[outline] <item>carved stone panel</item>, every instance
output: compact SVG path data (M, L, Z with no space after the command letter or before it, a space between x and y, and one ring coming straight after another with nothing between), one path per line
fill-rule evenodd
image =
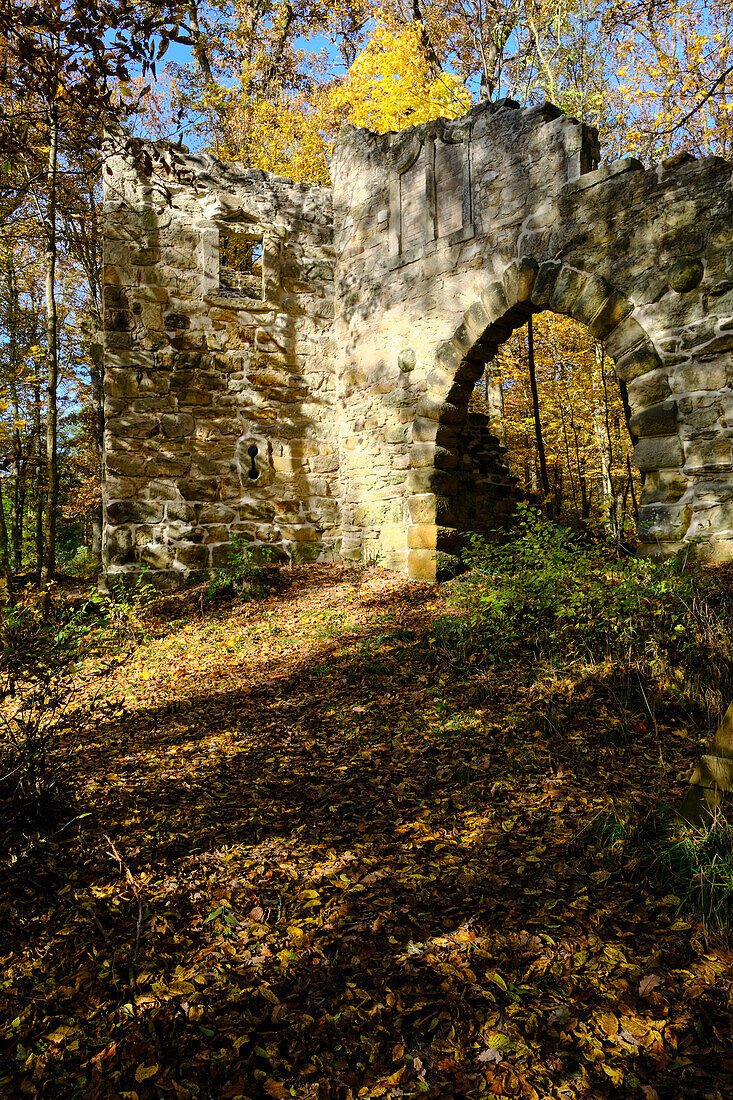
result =
M468 145L464 143L456 144L447 144L438 140L435 145L435 189L437 212L437 236L442 237L461 229L464 223L464 169Z
M424 242L426 221L426 153L424 145L419 155L410 168L400 176L401 247L403 252Z

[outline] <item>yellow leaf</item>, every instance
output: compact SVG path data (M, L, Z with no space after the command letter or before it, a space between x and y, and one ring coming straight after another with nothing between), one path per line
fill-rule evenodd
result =
M596 1022L601 1030L610 1038L617 1036L619 1029L619 1022L617 1017L612 1013L602 1013L595 1016Z
M138 1084L152 1077L158 1073L159 1068L158 1064L148 1066L141 1064L137 1069L135 1073L135 1079Z

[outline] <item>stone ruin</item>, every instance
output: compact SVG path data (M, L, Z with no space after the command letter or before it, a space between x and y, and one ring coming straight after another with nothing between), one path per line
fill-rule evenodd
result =
M713 559L733 558L733 166L720 158L677 155L648 170L632 158L600 166L596 131L548 106L523 110L508 101L477 106L466 117L382 135L344 127L334 152L330 191L158 144L110 159L105 178L105 572L111 577L151 568L164 588L225 564L232 535L292 560L371 561L431 581L458 551L465 532L496 527L512 510L518 494L498 441L468 405L474 385L508 334L545 308L583 322L612 358L626 404L636 464L644 476L641 516L642 553L665 556L690 543Z

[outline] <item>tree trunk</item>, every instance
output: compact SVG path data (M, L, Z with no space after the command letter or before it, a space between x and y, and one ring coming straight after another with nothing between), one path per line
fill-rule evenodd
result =
M34 430L36 447L35 466L35 542L36 565L39 579L42 571L44 540L44 506L45 502L44 479L45 459L41 417L41 407L40 384L37 380L34 386Z
M17 342L18 320L18 291L14 258L10 242L6 239L6 283L8 298L8 379L13 417L12 446L12 487L10 497L11 518L10 541L11 567L14 573L20 572L22 567L23 515L24 493L21 483L22 445L19 426L20 414L17 381L19 359Z
M542 432L536 377L534 351L533 320L531 315L528 322L528 362L536 438L540 478L544 502L544 510L551 519L552 507L550 496L550 486L547 472L546 457Z
M56 525L59 485L57 436L58 336L55 291L56 264L57 258L56 203L58 124L58 105L53 101L49 111L49 130L47 236L45 259L45 291L48 374L47 378L46 449L47 514L40 584L45 585L54 578L56 565Z
M7 602L12 604L13 598L13 580L10 557L10 550L7 525L6 523L4 505L1 482L0 483L0 575L5 580L6 588Z
M103 470L104 421L103 364L101 332L92 347L91 355L93 360L90 375L92 400L95 417L95 436L100 464ZM91 554L96 558L101 558L102 530L103 522L102 503L92 506L91 521L92 534L91 541Z

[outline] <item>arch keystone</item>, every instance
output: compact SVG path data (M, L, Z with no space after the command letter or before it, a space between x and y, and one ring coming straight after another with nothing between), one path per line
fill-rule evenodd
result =
M516 301L521 302L529 300L532 294L539 268L538 262L531 257L523 257L516 266L517 270L517 286Z

